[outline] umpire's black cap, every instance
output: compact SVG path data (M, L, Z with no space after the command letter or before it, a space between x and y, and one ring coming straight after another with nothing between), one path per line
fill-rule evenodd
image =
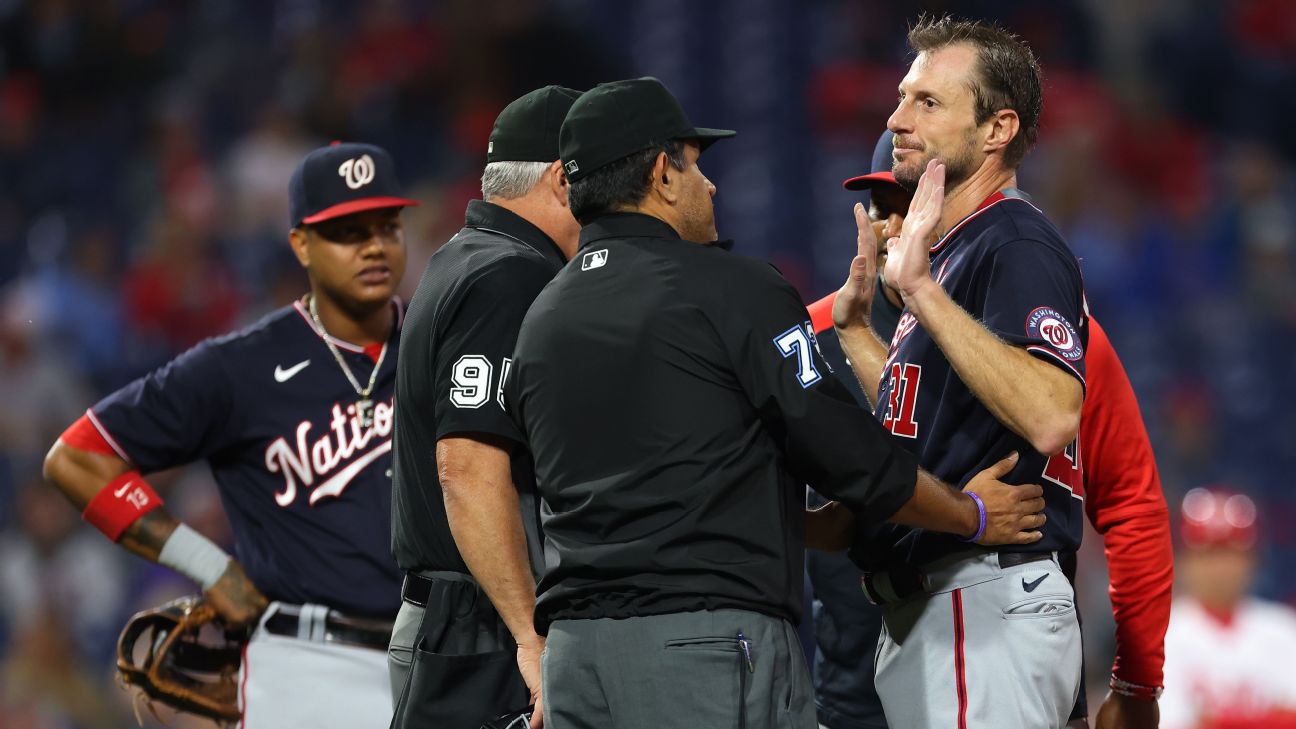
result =
M559 158L559 130L573 102L582 94L577 90L555 85L551 85L530 92L508 104L497 117L488 141L487 162L514 161L552 162Z
M694 127L671 92L656 78L644 77L601 84L581 95L572 106L562 126L560 134L560 153L568 179L575 181L604 166L641 150L672 140L696 140L704 149L716 140L734 136L736 131Z
M368 144L336 142L309 152L292 174L289 187L290 228L374 209L419 205L417 201L404 197L396 177L394 164L389 153L380 147Z

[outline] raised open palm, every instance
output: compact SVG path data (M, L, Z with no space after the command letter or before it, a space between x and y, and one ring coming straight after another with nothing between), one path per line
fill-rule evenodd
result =
M935 241L935 235L943 210L944 196L945 166L934 158L928 164L919 182L913 197L899 237L887 241L888 254L883 276L905 296L910 295L931 278L930 247Z
M855 203L854 214L857 227L857 254L852 261L846 281L839 291L833 303L832 314L834 325L839 328L844 328L857 324L868 324L876 281L877 242L872 224L862 203Z

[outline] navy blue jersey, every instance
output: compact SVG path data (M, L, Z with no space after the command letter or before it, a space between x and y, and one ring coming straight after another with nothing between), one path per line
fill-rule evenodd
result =
M1088 329L1080 267L1055 226L1018 192L996 193L932 247L932 273L955 302L1000 338L1084 381L1084 358ZM977 473L1017 450L1021 461L1004 480L1009 483L1042 483L1047 517L1041 542L1009 549L1032 551L1075 550L1082 539L1083 499L1078 441L1052 459L1038 454L1024 438L1005 427L977 400L915 317L906 310L898 322L881 379L875 414L896 440L917 455L923 467L951 484L964 485ZM891 548L880 555L855 554L867 565L878 559L919 564L967 546L951 536L898 527L882 527L880 542Z
M373 426L364 430L354 414L358 397L301 302L274 312L243 331L204 341L166 365L106 397L91 410L92 419L118 455L146 474L202 459L209 462L235 537L236 556L255 585L272 600L319 603L352 614L391 617L400 605L400 574L390 553L390 460L394 385L401 310L372 394ZM359 347L331 338L360 384L366 384L376 362Z

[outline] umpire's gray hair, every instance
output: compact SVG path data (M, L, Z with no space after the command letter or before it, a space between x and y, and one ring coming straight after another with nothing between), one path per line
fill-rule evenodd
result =
M488 200L493 198L504 199L514 199L524 196L535 186L552 163L529 161L501 161L489 163L485 166L481 180L483 199Z

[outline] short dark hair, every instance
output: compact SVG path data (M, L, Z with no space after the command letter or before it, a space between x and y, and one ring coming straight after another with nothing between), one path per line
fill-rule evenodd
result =
M670 140L639 151L606 165L571 183L569 187L569 205L572 213L578 222L585 224L594 218L640 202L647 195L651 184L652 170L658 155L664 152L669 163L676 169L682 171L686 168L683 143L679 140Z
M1043 104L1040 66L1030 48L1017 36L996 24L978 21L956 20L947 15L941 17L923 16L909 29L908 42L915 53L936 51L955 44L966 43L976 48L978 62L971 90L974 94L976 123L981 125L1000 109L1011 109L1017 112L1020 122L1020 130L1005 150L1004 163L1015 169L1036 141Z

